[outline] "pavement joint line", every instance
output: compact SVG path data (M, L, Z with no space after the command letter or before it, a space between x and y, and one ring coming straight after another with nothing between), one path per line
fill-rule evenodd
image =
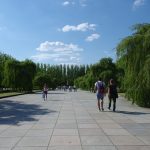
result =
M60 114L63 104L62 104L59 110L59 113L56 120L54 127L53 127L51 135L48 143L47 150L49 149L50 143L55 129L57 122L59 118ZM65 99L65 98L64 97L64 99ZM63 103L64 103L64 102L63 101Z
M77 117L74 109L75 118L77 126L77 129L79 137L81 149L83 150L83 146L81 141L81 137L79 131L78 122L77 121ZM74 105L74 104L73 103L73 105ZM73 106L73 108L74 108L74 107Z
M36 122L28 129L27 130L24 135L24 136L21 137L18 141L11 149L12 150L15 148L16 148L17 144L25 137L28 132L36 123Z
M110 140L109 136L106 135L102 127L100 127L100 126L96 120L96 119L92 117L92 116L88 111L87 109L87 111L92 118L94 121L95 119L95 121L98 126L102 131L104 134L109 140L112 144L114 146L115 146L116 150L117 149L115 145L113 143L111 139ZM98 110L98 114L99 113L105 113L104 111L106 110L102 111L99 112L99 110ZM95 104L97 102L96 98L95 100ZM96 109L98 109L98 108L96 106ZM104 102L103 103L104 105ZM107 114L107 116L108 116L108 115ZM110 118L110 117L109 116L109 118Z

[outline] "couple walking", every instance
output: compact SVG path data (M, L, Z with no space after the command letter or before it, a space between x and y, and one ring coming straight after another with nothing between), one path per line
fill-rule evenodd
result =
M104 82L103 82L101 78L99 78L99 79L95 84L95 90L97 91L96 93L97 99L97 103L99 111L102 111L100 110L104 111L103 102L104 96L105 96L107 91L106 90L106 86ZM113 79L110 79L108 87L108 92L109 104L108 108L110 111L111 105L112 100L113 102L113 111L117 110L116 109L116 98L118 98L117 88L115 83Z

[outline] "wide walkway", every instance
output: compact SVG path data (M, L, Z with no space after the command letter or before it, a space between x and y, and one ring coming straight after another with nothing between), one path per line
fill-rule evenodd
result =
M105 112L99 112L96 106L96 97L94 93L83 91L73 92L53 91L49 92L47 101L43 101L41 93L37 94L32 94L24 95L2 99L0 99L0 150L150 150L150 109L146 109L131 105L131 104L120 97L117 101L117 112L108 111L107 107L108 103L107 96L105 99Z

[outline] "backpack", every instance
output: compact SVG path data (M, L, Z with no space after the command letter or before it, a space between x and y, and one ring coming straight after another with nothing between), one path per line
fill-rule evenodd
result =
M98 93L104 93L105 89L104 84L102 83L97 82L97 87Z

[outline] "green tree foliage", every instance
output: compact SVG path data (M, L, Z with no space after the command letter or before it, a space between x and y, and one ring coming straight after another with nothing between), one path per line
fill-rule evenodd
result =
M115 65L116 64L112 62L112 58L104 58L102 59L97 63L91 66L90 67L86 73L86 75L78 78L75 80L75 84L82 89L84 89L88 90L92 88L93 88L94 84L98 79L100 76L103 79L107 86L108 81L112 78L116 80L116 76L117 70Z
M150 92L149 94L150 88L150 24L140 24L133 26L133 28L134 33L132 35L125 38L121 41L117 47L117 51L118 61L117 63L120 68L121 66L123 70L124 69L125 76L122 84L126 92L127 97L137 104L141 106L150 107Z
M33 88L33 80L36 73L36 64L34 63L30 60L26 60L22 62L20 62L20 65L19 63L20 68L18 72L18 80L20 76L20 80L19 84L20 82L20 87L18 87L24 91L29 91L31 92Z
M14 90L18 89L17 88L17 79L18 75L17 77L19 62L16 60L15 60L11 59L13 60L8 60L5 62L4 71L4 76L3 85L4 85L8 88L12 88Z
M22 62L20 62L14 59L8 59L10 60L6 60L4 64L4 71L3 82L3 86L7 88L10 88L15 91L26 91L31 92L33 88L33 86L32 81L35 75L36 71L36 66L32 61L28 60L26 60Z
M34 86L37 87L37 88L42 90L43 88L43 86L45 83L49 86L47 87L55 88L54 81L55 83L54 79L52 80L50 76L46 74L39 74L35 76L34 82Z
M0 88L3 88L4 87L2 83L4 78L4 70L5 62L8 60L14 59L12 57L6 54L0 52Z
M54 89L58 86L70 85L73 86L74 84L74 80L80 76L85 75L86 68L85 65L77 66L79 65L51 65L41 64L37 64L37 73L34 80L34 86L41 89L42 88L44 83L47 83L49 87L49 88Z

